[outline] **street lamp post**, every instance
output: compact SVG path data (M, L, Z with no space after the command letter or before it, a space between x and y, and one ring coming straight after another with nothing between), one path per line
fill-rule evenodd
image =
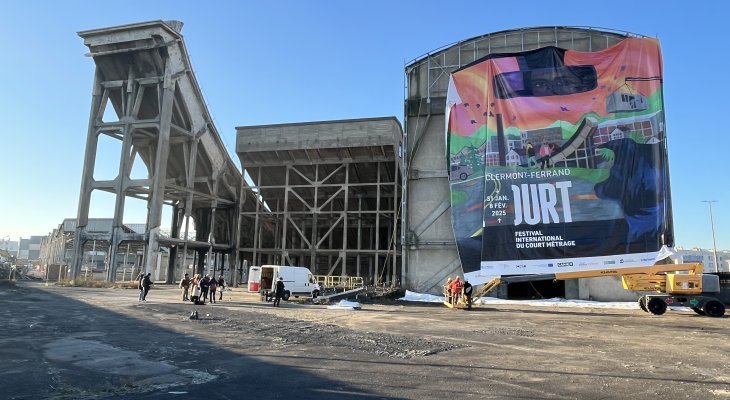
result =
M712 210L712 203L716 203L718 201L714 200L703 200L702 202L708 203L711 226L712 235L713 243L713 248L715 263L716 272L719 272L720 268L718 261L716 245L714 225Z

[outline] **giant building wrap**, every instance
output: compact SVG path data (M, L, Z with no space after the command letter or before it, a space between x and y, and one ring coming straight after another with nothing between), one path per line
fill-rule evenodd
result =
M662 64L658 41L647 38L628 38L601 51L588 52L567 50L552 46L522 52L490 54L451 73L446 102L446 145L454 234L463 271L468 278L478 283L496 275L561 272L628 266L651 265L666 256L665 250L673 245L662 84Z

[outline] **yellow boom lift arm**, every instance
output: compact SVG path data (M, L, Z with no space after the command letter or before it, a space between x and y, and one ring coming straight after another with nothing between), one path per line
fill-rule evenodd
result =
M486 283L474 294L473 298L483 297L502 284L543 280L559 280L613 276L621 276L623 289L633 291L649 291L659 293L641 296L638 301L641 309L656 315L662 315L666 310L668 305L689 307L698 314L714 317L722 317L725 312L725 304L709 294L719 292L719 279L718 275L703 274L703 267L701 263L690 263L686 264L665 264L649 266L564 272L548 274L525 275L498 277ZM446 297L445 304L453 308L466 308L465 296L457 296L458 300L454 303L445 286L444 293Z

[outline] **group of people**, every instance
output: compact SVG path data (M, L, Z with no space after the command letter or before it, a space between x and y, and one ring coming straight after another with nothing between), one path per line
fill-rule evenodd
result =
M527 164L528 168L538 166L538 160L540 163L540 169L551 168L551 163L550 158L556 150L555 144L544 141L540 147L539 152L540 159L536 159L536 151L531 141L528 140L526 146L527 160Z
M453 279L448 276L445 286L446 297L448 302L453 305L458 304L462 297L468 309L471 309L472 303L473 286L466 280L461 281L461 277L457 276Z
M212 303L216 303L216 292L220 293L219 294L218 302L222 300L224 291L226 286L226 282L222 274L217 280L209 275L201 276L201 274L196 274L192 279L187 272L180 282L179 286L181 290L182 297L182 301L196 301L204 303L205 301L209 301Z

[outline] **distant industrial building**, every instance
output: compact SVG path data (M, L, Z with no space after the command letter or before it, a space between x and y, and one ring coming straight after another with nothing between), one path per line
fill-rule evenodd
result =
M19 241L12 241L7 239L9 238L7 238L3 240L0 240L0 250L2 250L15 256L17 254L19 247Z
M18 250L16 255L17 263L22 265L25 264L32 264L36 263L39 259L40 255L41 244L44 237L42 236L32 236L27 239L20 238L19 243Z
M67 269L72 259L76 227L76 219L66 218L48 236L44 237L40 246L38 264L45 268L50 278L54 279L66 277L68 273ZM93 218L88 220L87 231L90 239L83 248L84 252L82 258L82 270L86 273L90 273L107 270L109 250L109 243L112 232L113 219L107 218ZM139 272L141 263L141 248L137 242L130 242L122 245L120 250L122 255L118 260L118 270L122 279L126 277L131 278L134 274ZM141 236L144 231L144 224L128 224L123 227L124 232L132 238L135 234Z
M676 263L691 263L698 262L703 264L705 273L730 273L730 250L717 250L717 259L715 256L715 251L711 249L704 249L698 248L686 249L680 246L675 249L677 254L673 257Z

